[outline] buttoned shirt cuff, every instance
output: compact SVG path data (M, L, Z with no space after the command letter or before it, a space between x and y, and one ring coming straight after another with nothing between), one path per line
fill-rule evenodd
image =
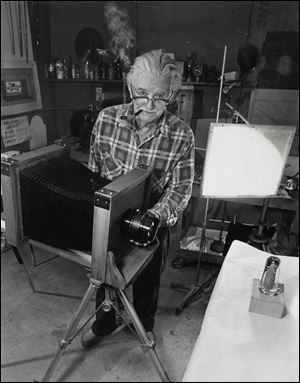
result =
M154 217L159 220L159 227L160 227L162 222L161 221L161 215L156 210L152 209L148 209L147 212L149 215Z
M177 217L173 216L170 216L170 214L167 209L163 204L156 204L154 207L148 210L149 214L159 218L160 222L159 226L162 227L171 226L175 225L177 221Z

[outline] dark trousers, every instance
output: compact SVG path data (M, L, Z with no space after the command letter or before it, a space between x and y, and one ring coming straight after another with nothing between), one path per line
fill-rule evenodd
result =
M161 275L165 267L169 246L169 239L170 237L169 228L160 228L157 235L159 241L159 245L153 256L151 261L138 277L133 284L133 305L146 331L150 331L153 329L158 302L160 282ZM114 309L106 313L101 309L96 312L96 319L92 325L92 329L95 335L105 335L110 333L117 327ZM96 292L96 310L101 304L105 297L105 288L103 284Z

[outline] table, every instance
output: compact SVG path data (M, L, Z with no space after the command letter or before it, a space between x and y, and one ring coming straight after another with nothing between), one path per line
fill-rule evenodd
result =
M254 313L248 311L251 297L253 278L261 278L266 258L271 255L247 244L236 240L231 245L223 264L206 311L201 330L185 372L182 381L187 382L236 382L240 381L245 382L282 382L286 381L293 382L299 381L299 261L298 257L279 256L281 261L279 282L284 284L287 314L280 319Z

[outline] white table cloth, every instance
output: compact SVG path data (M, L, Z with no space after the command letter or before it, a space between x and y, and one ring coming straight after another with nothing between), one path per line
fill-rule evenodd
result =
M238 241L234 241L229 250L223 264L206 311L201 330L185 372L182 381L187 382L274 382L299 382L299 261L298 257L278 256L281 260L279 282L284 284L285 294L285 301L287 313L283 318L279 319L264 315L253 313L248 311L251 298L253 278L261 278L266 259L270 254L259 250L245 243Z

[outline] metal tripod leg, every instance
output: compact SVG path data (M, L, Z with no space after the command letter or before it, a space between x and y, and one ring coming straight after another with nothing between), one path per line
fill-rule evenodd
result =
M154 348L154 341L150 340L139 318L134 309L128 300L123 290L119 289L118 288L117 293L131 321L135 329L142 347L144 351L149 352L155 367L162 381L169 382L170 380L166 372L163 367L159 358Z
M11 246L12 249L17 260L19 264L21 264L23 268L30 285L30 286L34 293L36 290L31 278L27 269L25 266L25 265L19 251L18 252L18 248L14 246Z
M64 294L50 292L37 290L29 273L27 269L19 251L17 247L13 246L11 246L12 249L19 264L22 265L24 271L29 283L33 293L37 293L47 295L62 297L78 299L82 299L82 297ZM51 258L45 262L40 263L39 265L43 263L45 263L57 257L56 255L55 257ZM33 250L32 245L29 246L33 256ZM34 266L38 266L35 263L35 259L34 262Z
M64 350L71 342L73 333L77 326L81 318L86 311L95 289L95 288L99 288L100 284L96 284L90 280L90 284L86 293L81 302L79 307L70 324L64 339L60 340L59 347L54 357L45 373L44 377L42 378L42 382L48 382L51 377L59 361L59 359L62 354Z
M194 286L188 294L183 300L179 306L177 306L175 310L176 314L177 314L181 313L184 308L195 299L201 295L202 292L203 294L204 289L208 287L217 277L219 273L219 270L216 272L210 277L200 286Z

